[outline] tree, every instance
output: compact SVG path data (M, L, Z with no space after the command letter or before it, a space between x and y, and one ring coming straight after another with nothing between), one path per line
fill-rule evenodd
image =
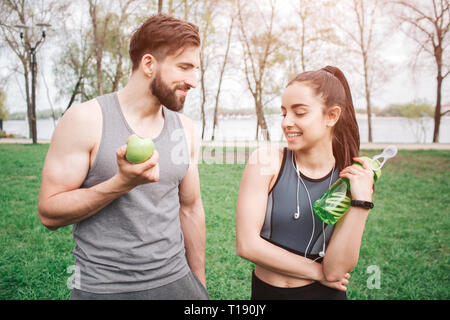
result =
M89 13L91 20L93 31L93 40L94 50L96 62L96 67L97 85L98 95L103 95L103 72L102 70L103 54L109 23L111 15L108 11L101 20L98 13L103 10L103 6L96 0L88 0L89 6Z
M436 74L436 98L434 114L434 121L433 142L437 143L439 140L440 119L445 114L441 112L441 105L442 89L443 83L450 73L450 52L449 48L450 42L450 12L448 0L415 1L404 1L399 0L391 2L396 10L394 14L403 32L416 43L417 47L416 59L424 54L426 58L431 58L434 62Z
M231 45L231 33L228 28L221 27L232 17L232 0L225 1L211 0L194 1L180 0L178 1L169 1L169 11L177 16L182 19L187 19L199 27L199 34L201 42L200 53L200 60L198 77L199 85L199 99L201 123L201 138L204 139L207 126L207 119L208 111L213 104L212 93L216 83L217 85L217 93L215 96L215 122L217 125L217 116L219 99L223 78L228 62L229 49ZM223 40L226 36L228 40L224 50ZM226 53L222 54L223 50Z
M307 1L309 0L295 0L293 7L293 11L297 14L292 16L293 18L291 23L292 27L289 28L289 38L285 38L287 43L292 43L288 53L293 53L290 73L295 74L322 67L324 66L325 61L333 60L332 56L336 50L333 50L333 46L341 44L337 35L328 16L333 9L332 4L327 0Z
M56 84L60 89L61 94L70 96L67 108L71 106L77 97L81 95L81 101L89 100L99 95L119 90L122 85L124 85L131 70L131 64L128 54L128 45L132 30L146 17L137 16L140 8L147 6L143 0L120 0L112 3L107 7L101 2L96 1L88 8L91 12L95 11L95 25L97 25L97 38L95 35L92 15L88 15L90 24L85 21L67 21L67 30L62 30L61 35L64 44L60 44L63 49L57 62L58 68L66 70L66 72L57 72ZM74 23L81 23L78 27ZM86 29L86 24L90 25Z
M383 62L377 55L377 51L380 44L381 37L376 34L377 25L379 25L380 15L380 0L350 0L343 4L348 4L346 11L350 11L349 18L345 15L346 22L337 24L338 28L344 33L352 49L346 49L355 52L358 57L356 69L362 76L363 84L363 93L366 104L368 127L368 142L373 142L372 131L372 96L376 83L384 83L379 79L382 75L382 69Z
M128 20L139 4L139 0L119 0L119 5L118 12L112 14L110 29L107 36L106 40L105 50L109 52L114 63L112 63L115 67L110 77L112 85L111 91L114 92L118 90L120 83L124 78L125 73L124 67L125 61L129 62L128 51L128 44L130 36L124 33L124 29L128 24Z
M81 95L81 101L86 100L87 96L85 92L85 79L88 78L88 74L89 68L92 62L93 54L93 47L89 43L89 29L82 28L79 30L73 30L64 32L65 35L71 34L71 36L77 35L73 40L67 40L67 38L63 40L66 44L54 64L56 86L59 87L61 96L65 97L69 96L68 102L65 109L66 111L74 102L78 95Z
M224 55L219 55L218 52L222 51L223 45L222 41L224 34L221 33L222 30L220 21L228 18L230 5L229 1L206 0L194 2L189 6L188 1L184 0L184 7L185 19L188 12L192 14L189 20L198 25L201 41L200 55L199 78L201 94L201 115L202 129L201 138L204 139L205 135L207 107L210 104L208 88L211 88L214 83L218 83L215 99L213 129L213 137L215 126L217 123L217 113L220 93L223 77L227 64L229 51L231 40L231 29L227 29L227 41ZM210 74L214 76L208 81ZM220 70L215 69L220 65ZM224 11L226 14L221 16ZM231 17L232 21L235 18Z
M213 117L213 123L212 136L211 140L214 140L215 136L215 130L218 123L218 113L219 99L221 91L222 84L223 78L227 64L231 43L231 38L233 29L234 21L235 17L231 17L231 20L227 35L226 46L225 52L222 64L220 69L218 85L215 100L214 112Z
M264 107L265 103L264 99L271 95L278 95L280 87L276 85L276 77L277 73L274 69L275 66L286 60L281 49L283 44L280 40L282 30L278 29L274 24L276 17L276 0L270 0L267 6L268 18L259 3L254 5L257 7L250 7L249 1L243 5L242 1L238 0L237 3L240 41L242 45L243 53L243 59L245 78L250 92L254 100L257 119L256 134L255 140L258 140L259 133L259 129L261 129L264 139L270 142L270 136L264 114Z
M376 16L375 12L378 5L377 1L373 2L372 7L367 13L364 0L353 0L353 9L357 22L359 34L359 39L351 37L353 38L359 47L363 65L363 72L366 106L368 118L368 140L370 144L373 140L372 136L371 113L372 115L371 106L371 93L369 81L369 74L370 70L369 67L371 50L373 35L373 30Z
M59 21L61 16L63 16L68 7L68 2L64 1L49 0L38 4L32 1L16 0L0 0L0 26L2 39L12 51L19 60L22 68L25 86L25 98L27 109L30 136L33 143L37 143L36 106L34 102L35 94L34 90L37 86L37 79L32 75L37 75L37 67L38 63L34 58L36 55L36 47L44 40L44 36L50 35L39 32L34 26L38 24L48 24L51 18L53 21ZM21 33L19 39L19 33L15 25L27 26ZM30 70L33 66L34 70Z
M209 48L210 48L214 31L213 21L214 9L217 5L217 1L208 1L204 0L200 5L200 12L196 15L198 20L201 43L200 54L200 64L199 69L200 73L201 95L201 110L202 130L201 137L203 140L206 126L206 111L205 109L207 97L206 80L206 72L208 69L210 62ZM189 10L188 2L184 0L184 17L187 18Z

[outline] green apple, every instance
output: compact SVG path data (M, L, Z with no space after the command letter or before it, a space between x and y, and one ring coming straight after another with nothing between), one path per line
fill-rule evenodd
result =
M151 138L141 138L135 134L132 135L127 138L127 146L126 159L130 162L135 163L139 163L143 162L147 160L152 156L154 149L154 144Z

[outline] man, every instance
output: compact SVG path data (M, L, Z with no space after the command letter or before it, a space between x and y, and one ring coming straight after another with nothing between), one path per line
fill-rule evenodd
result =
M196 87L196 71L199 65L200 42L197 26L165 15L159 14L148 19L132 36L129 53L133 64L133 71L128 83L124 89L72 107L63 116L55 130L44 165L39 200L39 218L50 231L73 223L75 270L71 299L207 299L204 259L205 243L205 223L196 158L198 148L192 119L174 111L182 110L188 90ZM142 164L132 164L126 160L126 140L131 134L154 139L155 149L153 156Z

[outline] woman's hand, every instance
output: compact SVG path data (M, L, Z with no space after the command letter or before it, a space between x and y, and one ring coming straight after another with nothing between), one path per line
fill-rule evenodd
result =
M365 159L355 157L354 160L362 164L362 167L356 165L352 165L345 168L341 171L339 175L341 178L345 178L349 179L350 183L350 191L352 195L352 199L357 200L367 201L371 202L373 195L373 187L374 173L369 164Z
M346 285L349 283L350 274L348 273L346 273L342 279L338 281L332 282L328 281L325 279L319 281L322 285L335 289L342 291L346 291L347 289Z

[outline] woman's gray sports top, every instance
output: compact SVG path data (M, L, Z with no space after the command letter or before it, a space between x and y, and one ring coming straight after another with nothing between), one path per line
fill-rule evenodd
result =
M260 236L270 242L294 253L304 256L307 248L306 257L311 259L315 259L319 257L319 252L323 250L323 228L325 232L325 245L327 246L335 225L330 225L324 224L316 214L311 212L311 207L305 187L301 181L297 182L298 178L296 170L294 166L292 150L285 148L283 154L283 158L279 174L273 187L269 193L265 219ZM332 185L339 177L339 171L336 167L324 177L319 179L315 179L309 178L300 172L300 176L308 189L312 204L324 193L328 190L330 183L330 176ZM300 217L294 220L294 215L297 210L297 184L298 186L298 197L300 212ZM316 261L320 262L320 258Z

